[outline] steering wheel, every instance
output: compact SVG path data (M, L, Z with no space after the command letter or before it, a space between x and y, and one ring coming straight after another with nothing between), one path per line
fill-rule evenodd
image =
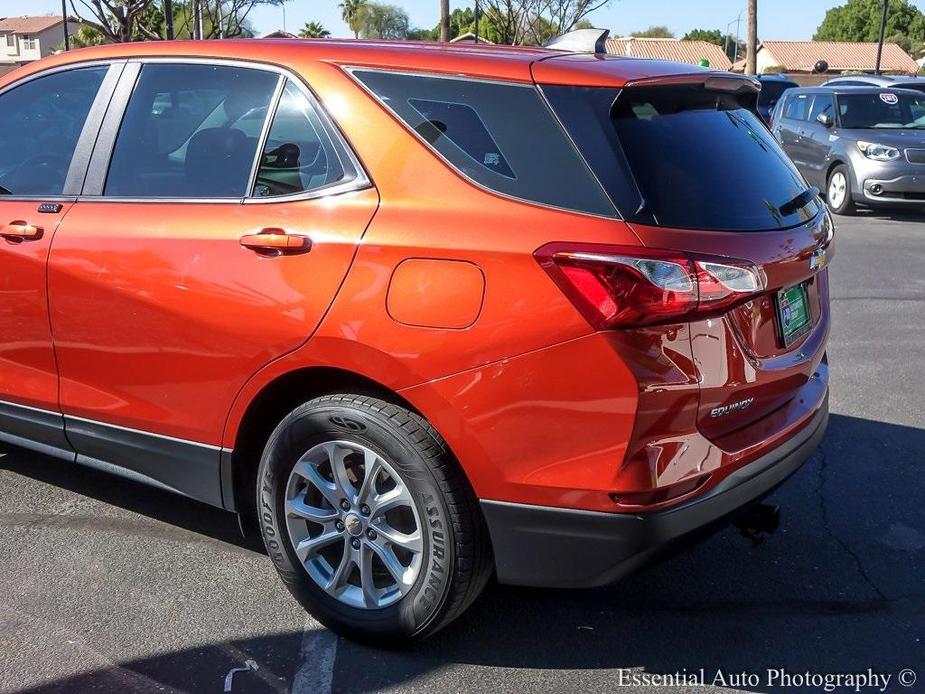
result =
M18 192L25 193L35 192L36 188L45 187L37 184L45 184L49 179L64 182L70 162L69 158L59 154L50 153L31 156L22 162L11 172L7 178L8 183Z

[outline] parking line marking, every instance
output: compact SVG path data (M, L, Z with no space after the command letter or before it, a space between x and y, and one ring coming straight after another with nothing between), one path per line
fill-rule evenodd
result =
M310 616L307 616L304 628L300 651L302 662L293 679L291 690L291 694L331 694L333 675L338 640L336 635L324 627Z

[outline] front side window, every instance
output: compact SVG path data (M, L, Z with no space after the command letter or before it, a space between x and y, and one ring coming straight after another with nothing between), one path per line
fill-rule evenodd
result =
M828 115L834 118L834 104L832 94L817 94L814 99L810 113L810 120L815 122L819 115L824 114Z
M339 141L329 135L330 129L325 127L319 110L302 90L289 80L284 89L271 124L252 193L253 197L270 197L315 191L356 178L357 172Z
M267 71L227 66L164 64L148 64L143 67L127 108L115 145L104 191L105 196L168 198L242 198L246 196L262 130L279 78L277 74Z
M70 165L82 130L97 93L107 71L106 66L65 71L31 80L0 95L0 195L62 195Z
M534 86L361 70L352 73L390 110L436 151L456 170L481 186L512 197L555 207L607 216L615 216L614 207Z
M852 94L839 94L838 99L839 113L842 127L852 129L925 129L925 94L921 95L898 92L881 91Z

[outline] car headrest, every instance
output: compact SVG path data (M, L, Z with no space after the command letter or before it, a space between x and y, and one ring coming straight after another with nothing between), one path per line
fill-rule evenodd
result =
M204 197L241 197L245 196L256 147L256 142L237 129L225 128L213 128L200 131L193 136L188 144L185 163L185 172L191 190L201 191Z

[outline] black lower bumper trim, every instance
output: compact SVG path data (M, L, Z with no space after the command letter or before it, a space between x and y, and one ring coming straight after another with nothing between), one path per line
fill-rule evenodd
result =
M811 422L793 438L766 455L734 472L704 495L667 510L635 515L564 509L482 500L481 504L493 544L498 580L506 584L549 587L592 587L608 584L635 570L676 540L725 517L765 496L797 470L813 453L824 435L828 420L828 397Z

